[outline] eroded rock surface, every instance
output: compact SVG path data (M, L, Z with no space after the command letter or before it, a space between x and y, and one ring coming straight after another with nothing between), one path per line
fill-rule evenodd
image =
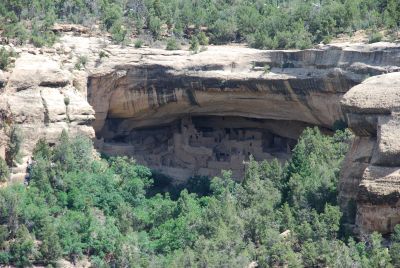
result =
M98 149L108 154L128 154L156 170L183 180L195 175L217 175L220 169L232 169L239 179L243 173L243 162L248 161L248 155L253 154L258 160L276 157L285 160L303 128L318 125L327 130L334 128L335 123L345 120L340 107L340 100L345 92L369 76L396 71L400 67L399 47L389 44L374 45L324 46L320 48L301 51L263 51L240 47L209 47L207 51L192 55L186 51L169 51L145 48L141 49L110 47L104 50L108 53L108 58L88 66L88 100L97 113L93 126L96 132ZM213 124L215 118L229 118L234 119L228 124ZM243 131L254 134L232 137L231 133ZM208 129L198 124L198 118L210 125ZM259 150L250 149L250 143L255 145ZM199 141L193 142L194 137L199 137ZM243 151L244 142L248 143ZM192 123L185 124L185 120Z
M73 135L84 135L90 137L94 137L94 132L90 122L94 119L94 111L87 101L83 94L78 91L73 85L73 76L68 70L63 70L58 62L51 59L47 56L41 55L35 55L28 53L22 53L15 63L15 67L11 70L9 79L5 86L1 91L0 104L0 110L2 125L0 132L1 147L2 157L7 158L7 149L8 133L11 128L17 128L21 134L22 140L21 156L20 165L13 168L13 175L12 180L22 181L25 176L26 168L26 162L31 154L34 147L39 138L45 138L51 143L55 143L63 129L67 130Z
M159 172L181 179L197 175L216 175L220 169L232 169L238 178L243 170L243 164L251 154L258 159L287 159L299 135L305 127L317 125L328 131L344 118L339 101L347 91L370 76L398 71L400 64L400 47L394 44L382 43L371 45L346 44L327 46L301 51L265 51L236 46L208 47L207 51L192 55L189 51L167 51L162 49L125 47L116 46L101 38L76 36L66 34L52 49L17 48L20 55L12 69L0 74L0 115L3 122L20 126L24 136L23 155L28 157L39 137L45 137L53 143L63 129L93 137L95 131L97 148L102 152L113 155L130 155ZM393 167L397 162L393 157L398 150L384 142L379 142L379 150L371 157L376 141L377 118L374 113L382 113L388 117L378 119L382 127L378 139L393 143L392 131L398 127L390 112L397 95L390 99L381 97L379 89L371 99L349 98L348 106L356 112L349 113L349 123L358 136L346 163L349 167L343 170L351 180L345 181L353 188L358 187L364 171L370 163L380 164L390 162ZM3 129L0 140L0 153L4 155L7 139ZM76 65L84 57L88 61L84 66ZM381 106L371 103L375 99Z
M339 201L346 214L349 223L356 225L361 232L367 232L378 231L382 233L388 233L392 231L395 225L400 223L400 108L400 73L392 73L369 78L361 84L351 89L344 97L342 101L343 110L346 114L349 127L356 133L356 138L348 155L343 168L339 192Z

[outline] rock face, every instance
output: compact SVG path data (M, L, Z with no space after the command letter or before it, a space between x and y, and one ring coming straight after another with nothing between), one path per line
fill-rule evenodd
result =
M357 226L361 232L367 232L378 231L382 233L392 232L395 225L400 223L400 108L400 73L391 73L370 78L346 93L342 101L342 106L347 118L349 126L356 135L343 170L339 190L340 194L339 200L343 210L346 214L349 223Z
M377 45L330 46L301 51L263 51L239 47L211 47L206 51L194 55L184 51L171 52L158 49L108 48L109 57L104 62L91 66L88 79L88 100L96 112L96 118L93 124L96 132L98 150L111 155L126 154L162 173L183 180L196 175L216 176L222 169L233 169L238 178L243 172L243 163L252 154L258 159L269 159L275 157L285 160L301 132L306 126L315 125L331 130L334 124L344 119L340 106L340 100L343 94L369 76L398 71L400 48L389 44Z
M2 128L0 129L1 151L7 160L7 156L6 152L8 137L8 132L13 128L18 128L23 141L21 151L22 160L21 165L13 169L14 177L11 178L19 181L23 179L25 175L26 162L39 138L44 137L51 143L55 143L64 128L74 135L82 135L94 137L94 131L90 124L94 117L94 111L83 96L73 85L74 77L70 72L62 70L58 62L52 60L46 56L22 53L16 62L14 67L11 72L8 82L1 92L0 105L0 112L2 123Z
M64 128L75 134L93 137L99 151L112 155L129 155L159 172L173 177L178 181L197 175L215 176L223 169L232 169L238 179L243 174L244 164L252 154L257 159L287 159L301 132L306 126L318 126L329 132L345 118L356 136L343 167L340 185L340 201L349 223L358 225L362 231L378 230L387 233L399 220L398 198L399 156L400 146L398 141L399 115L399 75L394 73L400 69L400 46L384 43L369 45L334 45L301 51L264 51L235 46L217 47L210 46L207 51L195 54L184 51L168 51L157 49L113 46L99 38L66 35L52 48L39 50L19 48L20 55L11 71L0 72L0 157L7 157L8 130L12 127L18 126L23 136L22 156L25 163L38 139L43 136L53 144ZM13 168L14 179L19 180L25 176L25 165ZM76 70L75 64L80 56L87 56L88 62L83 70ZM100 58L100 50L108 56ZM360 85L368 76L378 76L370 78ZM346 92L341 106L340 101Z

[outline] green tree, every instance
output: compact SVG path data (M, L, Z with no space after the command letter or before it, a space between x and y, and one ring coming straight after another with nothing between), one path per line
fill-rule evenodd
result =
M371 235L370 239L371 247L368 255L371 267L392 267L391 263L391 260L388 249L382 246L382 236L376 232L375 232Z
M191 52L196 53L198 53L199 49L199 42L196 36L192 36L191 40L190 41L190 48L189 48Z
M7 151L6 150L7 161L9 165L13 165L13 162L19 160L20 153L21 147L23 140L21 130L16 126L12 126L10 129L8 136L9 136L9 141Z
M47 263L55 263L62 255L62 249L60 243L60 239L57 234L56 227L54 224L47 224L44 228L42 235L42 243L40 244L39 251L41 255L40 259Z
M0 182L5 182L8 178L10 174L8 166L5 160L4 159L0 157Z
M167 40L166 50L178 50L180 49L180 45L179 44L175 38L171 38Z
M396 225L394 229L394 231L391 237L391 240L390 251L389 251L394 267L400 267L400 225Z
M14 264L18 267L24 267L31 266L32 262L34 259L36 251L34 244L34 239L33 239L25 225L20 225L17 231L15 240L11 243L10 247L11 259Z

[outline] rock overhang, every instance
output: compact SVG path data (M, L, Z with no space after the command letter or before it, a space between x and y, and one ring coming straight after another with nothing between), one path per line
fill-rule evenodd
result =
M357 86L367 77L398 71L400 64L400 47L394 44L382 43L370 45L344 44L318 47L314 49L285 51L265 51L235 46L216 47L210 46L207 51L193 55L186 51L169 51L148 48L136 49L131 46L121 47L109 44L105 45L96 38L64 36L54 49L31 50L23 48L15 68L2 75L2 111L12 114L13 122L22 127L30 138L23 150L28 157L37 139L43 136L53 141L65 127L73 133L93 137L95 132L103 146L97 148L135 156L133 143L151 132L153 137L145 142L149 144L161 136L153 129L163 127L171 138L163 142L183 145L175 147L170 155L147 161L173 162L168 171L172 174L176 174L185 161L197 154L199 163L205 163L204 156L212 150L220 160L229 157L225 149L215 145L209 146L210 136L231 151L249 154L250 143L255 147L265 147L269 154L277 153L274 149L289 150L303 129L308 126L319 126L329 130L337 120L347 120L357 137L353 145L347 170L343 170L340 199L360 200L359 213L377 207L372 201L364 202L363 189L379 189L387 180L371 180L363 175L368 166L383 166L396 169L397 161L393 160L397 153L397 146L386 146L396 140L391 134L398 127L393 112L398 98L394 74L385 79L386 87L382 88L382 81L374 77L367 79L363 88ZM241 158L235 154L228 164L205 161L216 169L242 165ZM73 70L76 59L85 54L89 60L84 70ZM228 140L219 141L219 135L229 135L241 141L239 148L234 147ZM199 119L215 127L211 135L209 128L199 123ZM204 167L188 164L189 169L204 171ZM264 151L252 149L254 154L267 158ZM99 51L106 52L107 58L99 60ZM371 221L368 217L359 217L359 223ZM204 146L195 140L195 134L199 134ZM341 97L349 91L341 105ZM365 187L359 181L365 177ZM391 201L394 195L390 192L388 196ZM397 208L391 203L391 212ZM178 153L181 158L170 157ZM187 140L181 137L185 131Z

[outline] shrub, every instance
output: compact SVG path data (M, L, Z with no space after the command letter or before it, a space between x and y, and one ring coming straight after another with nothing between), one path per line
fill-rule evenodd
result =
M123 12L121 8L117 4L111 3L113 4L105 4L104 11L103 19L103 23L106 29L109 30L113 27L113 25L117 23L122 17L123 16Z
M209 43L209 39L204 32L200 32L197 36L198 40L199 40L199 44L203 46L207 46Z
M199 42L196 36L193 36L190 41L190 49L189 47L190 51L192 51L194 53L198 53L199 47Z
M128 32L125 26L120 23L115 23L111 28L110 30L113 41L119 44L127 42L127 38Z
M237 30L235 22L233 19L226 20L222 19L218 19L212 26L212 33L213 33L212 37L212 42L218 44L226 43L227 42L234 41L236 36L236 30Z
M139 39L137 39L134 43L135 48L141 48L143 46L144 42L143 40Z
M102 59L108 57L109 57L107 53L104 51L100 51L99 54L99 58Z
M175 38L171 38L167 40L166 50L178 50L180 49L180 45Z
M9 39L15 38L18 44L21 45L26 42L29 38L29 34L25 27L20 23L13 23L9 25L5 25L3 35L7 38L11 38Z
M0 50L0 70L6 70L10 63L10 52L8 52L3 46Z
M11 243L10 247L10 251L12 258L13 263L18 267L30 267L35 249L34 241L28 230L25 225L21 225L18 229L15 240Z
M56 40L56 35L50 30L43 27L45 26L39 26L35 23L34 23L32 31L30 40L35 47L42 47L48 45L50 46L54 44Z
M12 126L9 133L9 141L7 153L7 161L9 165L12 165L14 161L18 161L20 156L20 151L23 139L22 136L21 132L19 128L15 126Z
M380 42L382 40L383 36L380 32L376 31L372 32L369 36L369 43L373 43Z
M159 39L161 36L161 27L162 23L160 19L156 16L152 16L149 18L148 27L152 34L155 39Z
M75 65L75 69L79 70L85 67L88 61L88 57L84 55L79 55L77 61Z
M264 74L268 74L270 71L270 66L267 64L265 64L263 68L263 72Z
M6 162L3 158L0 157L0 182L5 182L8 178L10 174L9 171L9 169Z

